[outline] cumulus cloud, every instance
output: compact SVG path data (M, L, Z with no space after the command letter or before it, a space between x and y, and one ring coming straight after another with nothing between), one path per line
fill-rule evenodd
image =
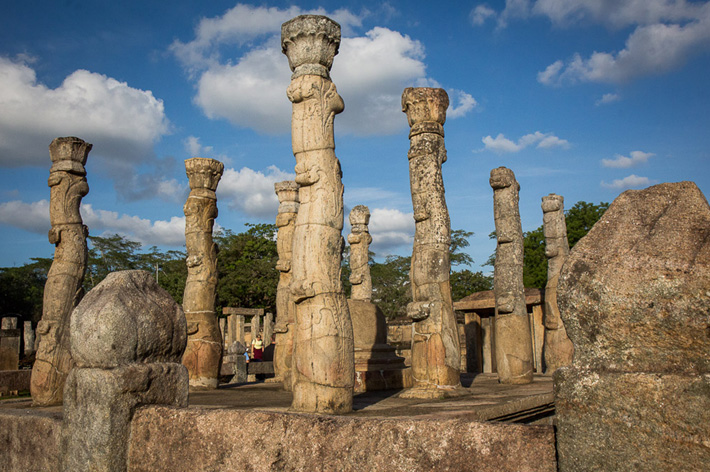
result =
M450 104L447 113L447 118L454 119L465 116L469 112L475 108L478 104L474 97L467 93L466 92L454 89L450 89L448 93L450 100Z
M609 93L605 94L599 99L595 102L595 105L598 106L607 104L615 102L620 100L621 98L618 94L614 93Z
M401 246L411 246L413 242L415 225L413 217L413 213L405 213L395 209L383 208L373 208L371 212L369 227L370 233L373 239L371 246L372 251L379 256L383 256L391 254L394 249Z
M498 153L507 153L518 152L530 146L534 146L540 149L565 148L569 148L569 142L556 136L551 133L543 133L538 131L525 135L515 142L507 138L501 133L494 138L490 135L482 138L486 150L491 150Z
M170 48L196 82L196 94L194 101L210 119L226 119L236 126L251 128L263 133L272 134L287 133L290 129L291 105L285 93L291 78L287 60L281 51L279 31L281 23L304 11L297 8L282 9L238 5L220 17L202 20L195 33L195 39L187 43L176 41ZM361 25L361 17L345 10L327 14L343 25L343 35L339 53L334 62L332 77L346 105L346 112L336 117L336 128L341 132L359 135L382 135L395 133L406 127L406 120L401 112L401 95L403 87L432 82L426 75L425 54L422 44L406 35L381 27L376 27L357 37L351 29ZM455 91L456 106L452 108L453 118L464 115L475 106L475 98L462 91ZM249 49L235 62L221 60L219 52L221 48L232 43L245 44ZM252 17L255 25L245 25ZM315 13L326 14L321 9Z
M168 220L151 220L124 214L120 215L116 212L96 209L90 204L81 204L81 212L83 221L89 228L92 235L120 234L132 240L140 242L145 245L158 245L181 246L185 244L184 233L185 218L175 216ZM20 201L13 201L0 203L0 223L15 227L35 233L46 233L51 227L49 216L49 203L46 199L35 202L27 203Z
M248 215L258 217L275 217L279 204L274 189L274 183L295 178L295 174L286 172L273 165L267 168L266 172L256 171L246 167L239 170L231 168L226 168L217 190L218 200L226 203L230 208L237 209Z
M621 179L616 179L609 183L601 181L601 186L607 188L617 190L622 190L634 188L645 188L657 182L646 177L638 176L633 174Z
M604 167L617 168L629 168L644 164L647 162L649 158L655 155L654 153L648 153L641 151L632 151L628 157L622 155L616 154L614 159L602 159L602 164Z
M491 8L488 5L482 4L477 6L471 11L470 16L471 21L473 25L477 25L479 26L483 24L490 18L495 18L497 15L496 11Z
M627 39L624 48L617 52L594 52L586 58L577 52L568 60L555 61L538 74L538 82L552 86L582 82L618 83L649 75L663 73L681 66L689 57L702 51L710 49L710 2L689 2L685 0L633 0L619 1L597 0L580 0L572 2L567 0L507 0L505 9L499 13L489 13L489 9L476 7L471 14L475 25L482 25L487 18L497 18L498 26L505 27L510 19L517 18L524 19L534 15L546 17L559 27L567 27L583 22L601 23L611 28L636 27Z

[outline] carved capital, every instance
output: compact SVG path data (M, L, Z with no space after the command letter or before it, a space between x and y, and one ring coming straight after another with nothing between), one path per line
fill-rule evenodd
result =
M501 167L491 170L489 182L492 188L495 190L506 188L511 186L515 183L518 187L519 191L519 185L516 180L513 171L505 167Z
M189 185L192 190L205 189L215 191L222 175L225 166L221 162L214 159L206 158L197 157L185 160L186 173L189 180Z
M280 203L279 214L287 211L282 211L282 207L289 208L289 213L293 205L283 205L290 203L299 203L299 197L298 193L299 185L294 181L283 181L274 183L275 192Z
M410 138L414 135L428 132L443 135L443 125L446 120L446 113L449 103L448 96L444 89L436 88L410 88L405 89L402 96L402 111L406 113L410 127L412 127Z
M282 52L287 56L290 68L293 72L292 79L304 75L317 75L329 79L329 72L332 66L334 57L338 52L341 36L341 28L338 23L324 16L316 15L301 15L282 24L281 35Z
M60 137L53 140L49 147L50 155L52 166L49 173L64 171L86 176L85 166L88 155L92 148L92 144L88 143L77 137Z
M546 213L563 210L564 206L564 197L562 196L553 193L542 197L542 203L541 205L543 213Z
M359 225L365 225L365 226L369 224L370 214L368 207L363 205L356 205L351 211L349 215L349 220L352 226ZM367 229L365 227L365 232Z

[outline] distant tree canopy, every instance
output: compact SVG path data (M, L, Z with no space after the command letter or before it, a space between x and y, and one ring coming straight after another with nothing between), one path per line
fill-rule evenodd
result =
M545 239L542 225L534 230L523 233L524 259L523 281L525 287L544 288L547 281L547 259L545 255ZM584 237L609 207L609 203L602 202L597 204L580 201L565 212L567 235L570 249L583 237ZM488 259L485 265L495 266L495 251ZM493 231L489 236L493 239L497 236Z

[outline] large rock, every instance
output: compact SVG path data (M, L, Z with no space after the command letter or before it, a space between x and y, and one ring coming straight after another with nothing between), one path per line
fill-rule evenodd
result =
M562 318L575 350L572 367L561 369L555 378L556 405L558 418L558 449L561 471L604 470L706 470L710 461L710 277L710 208L705 198L693 182L657 185L641 191L628 191L619 196L588 234L574 248L560 275L558 301Z

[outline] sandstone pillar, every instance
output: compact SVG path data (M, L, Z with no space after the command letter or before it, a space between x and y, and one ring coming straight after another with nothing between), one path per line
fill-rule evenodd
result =
M407 307L408 316L413 320L412 355L412 371L414 387L400 396L415 398L438 398L460 392L460 344L451 295L449 250L450 244L450 221L445 199L442 172L442 165L446 160L443 126L449 101L444 89L424 88L406 88L402 96L402 107L407 116L410 127L409 173L415 223L415 234L410 272L413 300Z
M215 299L217 280L217 248L212 238L214 220L218 215L215 191L223 171L223 164L213 159L201 158L192 158L184 161L191 191L184 208L188 274L183 299L183 303L188 329L188 341L182 361L188 370L190 378L190 386L196 388L217 388L219 369L222 353L222 340L215 312Z
M357 205L351 211L349 217L351 225L351 234L348 235L348 242L350 245L350 259L349 259L351 274L349 280L352 285L351 299L370 302L372 294L372 284L369 263L369 246L372 241L368 228L370 213L368 208L363 205Z
M266 312L264 320L263 334L264 348L268 347L271 343L274 328L273 313L269 312Z
M222 343L222 347L225 351L228 345L227 342L227 334L228 336L226 324L227 320L227 319L223 317L218 318L218 323L220 331Z
M313 15L302 15L282 24L282 47L293 73L287 94L292 104L292 145L296 163L296 181L299 185L300 206L294 230L291 292L296 304L296 326L293 357L293 409L298 411L332 413L351 412L354 373L352 325L340 277L340 264L343 245L343 189L340 164L334 153L334 117L344 109L344 104L329 76L329 72L340 42L340 26L329 18Z
M245 319L244 315L232 315L234 319L235 341L239 342L246 345L245 340Z
M81 199L89 192L84 166L92 145L74 137L56 138L50 145L51 168L48 183L50 187L50 220L52 227L49 232L49 242L55 245L54 259L47 277L43 298L43 314L36 330L39 342L31 378L31 394L34 405L43 406L61 403L66 376L73 366L69 345L69 319L72 311L79 302L83 294L82 284L88 257L87 241L88 229L83 223L80 212Z
M276 334L276 344L274 354L274 381L281 381L285 390L291 391L291 375L294 331L295 327L295 305L289 289L292 278L292 265L293 237L296 217L299 209L298 196L298 184L294 181L275 182L275 191L280 203L276 220L277 232L277 248L279 257L276 267L280 274L277 290L276 311L277 309L276 324L274 330Z
M523 238L518 205L520 187L512 170L503 167L491 170L490 184L494 192L494 213L497 238L496 258L494 272L495 316L495 351L497 372L501 383L514 384L523 384L533 382L533 355L530 324L526 307L523 282Z
M553 373L557 368L571 364L574 348L567 335L565 327L561 319L557 302L557 288L560 271L569 253L569 248L564 211L564 197L554 194L542 197L543 225L545 240L545 254L548 259L547 282L545 289L544 316L544 324L545 330L543 350L546 373Z
M253 315L251 321L251 342L255 341L258 335L261 334L261 315ZM263 335L262 338L263 340Z
M0 371L15 370L19 370L20 344L20 330L17 328L18 324L18 318L14 317L3 317L0 323Z
M710 462L710 339L708 335L710 299L710 205L693 182L660 184L643 190L630 190L621 194L584 238L572 250L559 276L558 299L561 316L574 347L573 365L558 369L554 376L559 470L563 472L612 470L637 471L706 471Z
M188 407L188 372L180 361L186 342L186 323L183 311L146 271L121 271L110 274L86 296L73 313L71 320L71 348L76 365L67 378L64 400L64 423L62 445L62 470L68 472L87 470L107 472L127 470L127 457L131 422L134 412L139 406L153 404Z
M24 349L24 356L28 357L35 353L35 347L34 349L35 341L35 332L32 326L32 321L24 321L23 327Z

